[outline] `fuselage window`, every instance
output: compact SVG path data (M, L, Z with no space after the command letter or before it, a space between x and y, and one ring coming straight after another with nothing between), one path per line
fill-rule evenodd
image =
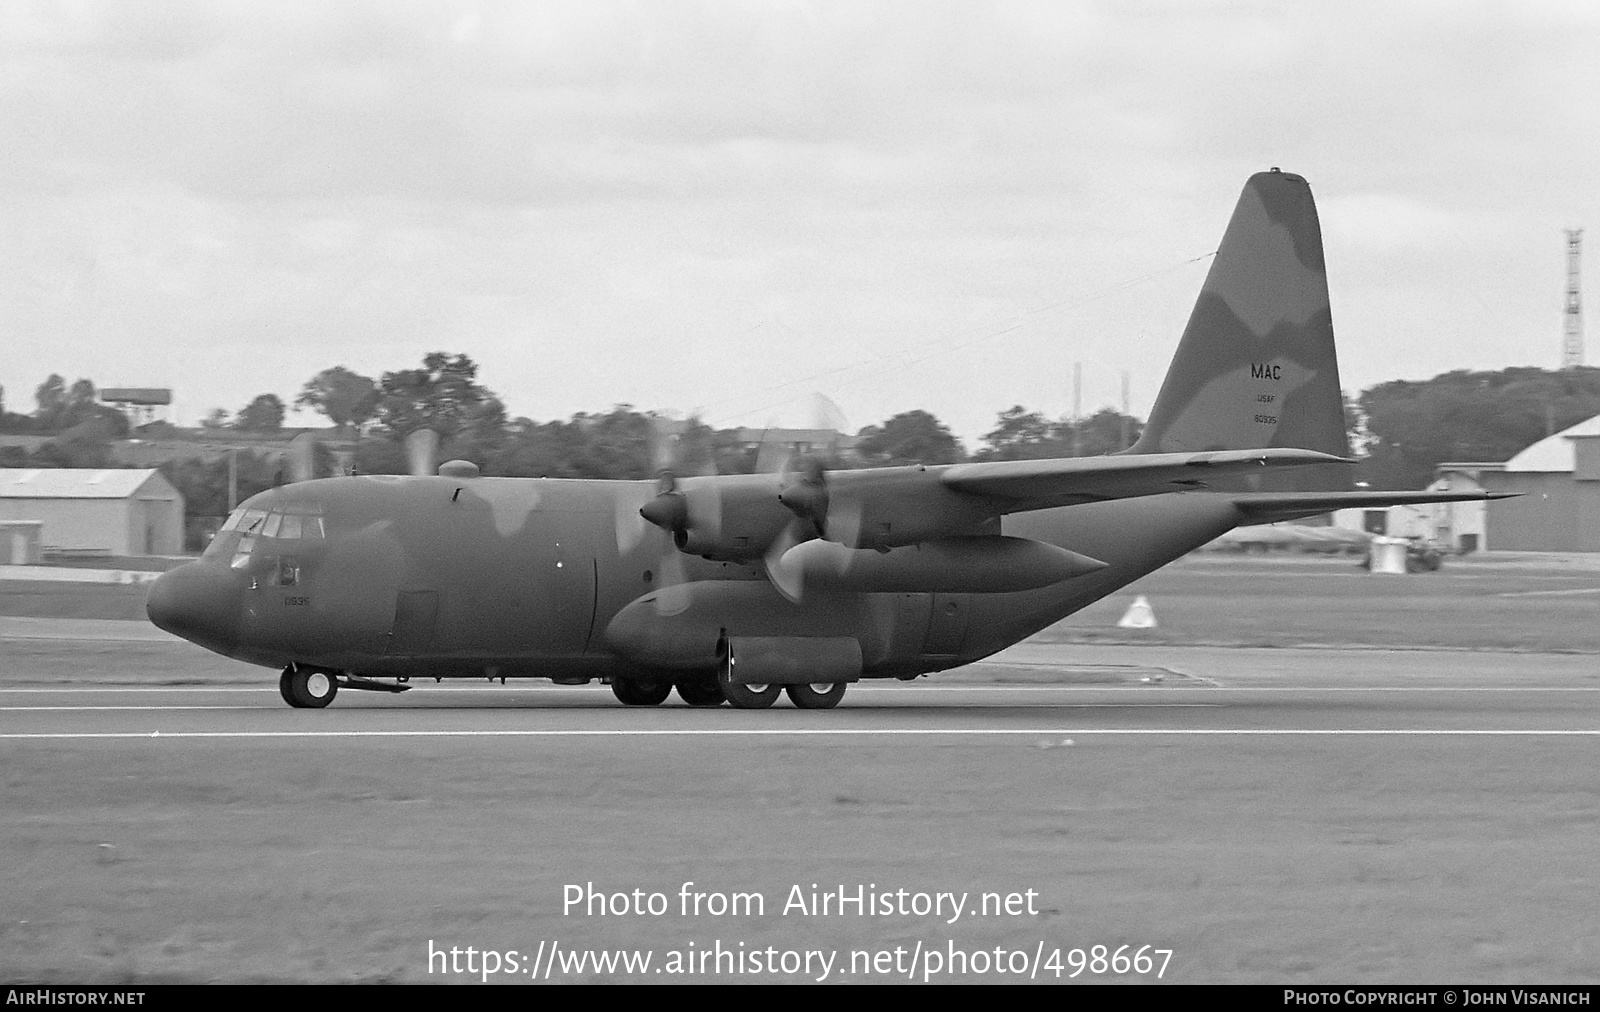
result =
M297 539L301 538L302 518L297 515L288 514L283 517L277 536L282 540Z
M269 514L263 527L261 532L264 537L276 537L284 514L274 512Z
M249 562L250 555L254 548L256 539L251 535L245 535L240 538L230 565L232 569L241 570L246 568Z
M224 524L220 529L218 533L223 533L235 530L239 525L245 512L243 509L235 509L229 516Z

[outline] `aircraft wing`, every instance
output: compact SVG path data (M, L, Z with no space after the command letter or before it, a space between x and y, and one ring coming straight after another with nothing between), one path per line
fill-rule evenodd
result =
M987 462L950 466L940 476L942 483L953 490L1006 501L1005 513L1203 488L1211 477L1258 472L1262 469L1336 463L1353 463L1352 459L1312 450L1285 448L1144 454L1125 454L1095 457Z
M1257 524L1293 520L1349 508L1379 508L1396 505L1416 505L1432 503L1487 501L1513 497L1521 493L1469 491L1450 492L1446 491L1430 492L1365 491L1351 492L1246 493L1233 496L1233 504L1247 518L1243 524Z

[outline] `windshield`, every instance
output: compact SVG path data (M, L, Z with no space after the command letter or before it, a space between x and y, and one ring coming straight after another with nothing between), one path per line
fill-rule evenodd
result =
M306 542L320 542L326 538L326 530L320 506L293 505L280 509L238 508L230 515L205 553L207 557L224 554L231 555L230 565L236 569L246 569L252 555L275 555L294 550Z

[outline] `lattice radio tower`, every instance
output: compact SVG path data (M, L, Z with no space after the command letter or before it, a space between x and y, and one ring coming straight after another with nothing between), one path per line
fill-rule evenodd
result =
M1564 315L1564 335L1562 361L1562 369L1573 369L1584 365L1584 350L1579 272L1582 229L1569 229L1565 231L1567 239L1567 278Z

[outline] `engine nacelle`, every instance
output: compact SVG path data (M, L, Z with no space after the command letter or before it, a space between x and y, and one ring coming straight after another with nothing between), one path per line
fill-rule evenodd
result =
M853 550L832 542L813 540L795 546L773 563L775 582L781 586L803 590L839 590L861 592L1005 593L1035 589L1103 569L1108 563L1038 541L998 535L941 538L886 551Z
M679 551L719 561L742 561L760 557L795 517L778 499L776 479L770 475L733 475L684 479L673 491L658 495L640 511L646 520L671 531Z

